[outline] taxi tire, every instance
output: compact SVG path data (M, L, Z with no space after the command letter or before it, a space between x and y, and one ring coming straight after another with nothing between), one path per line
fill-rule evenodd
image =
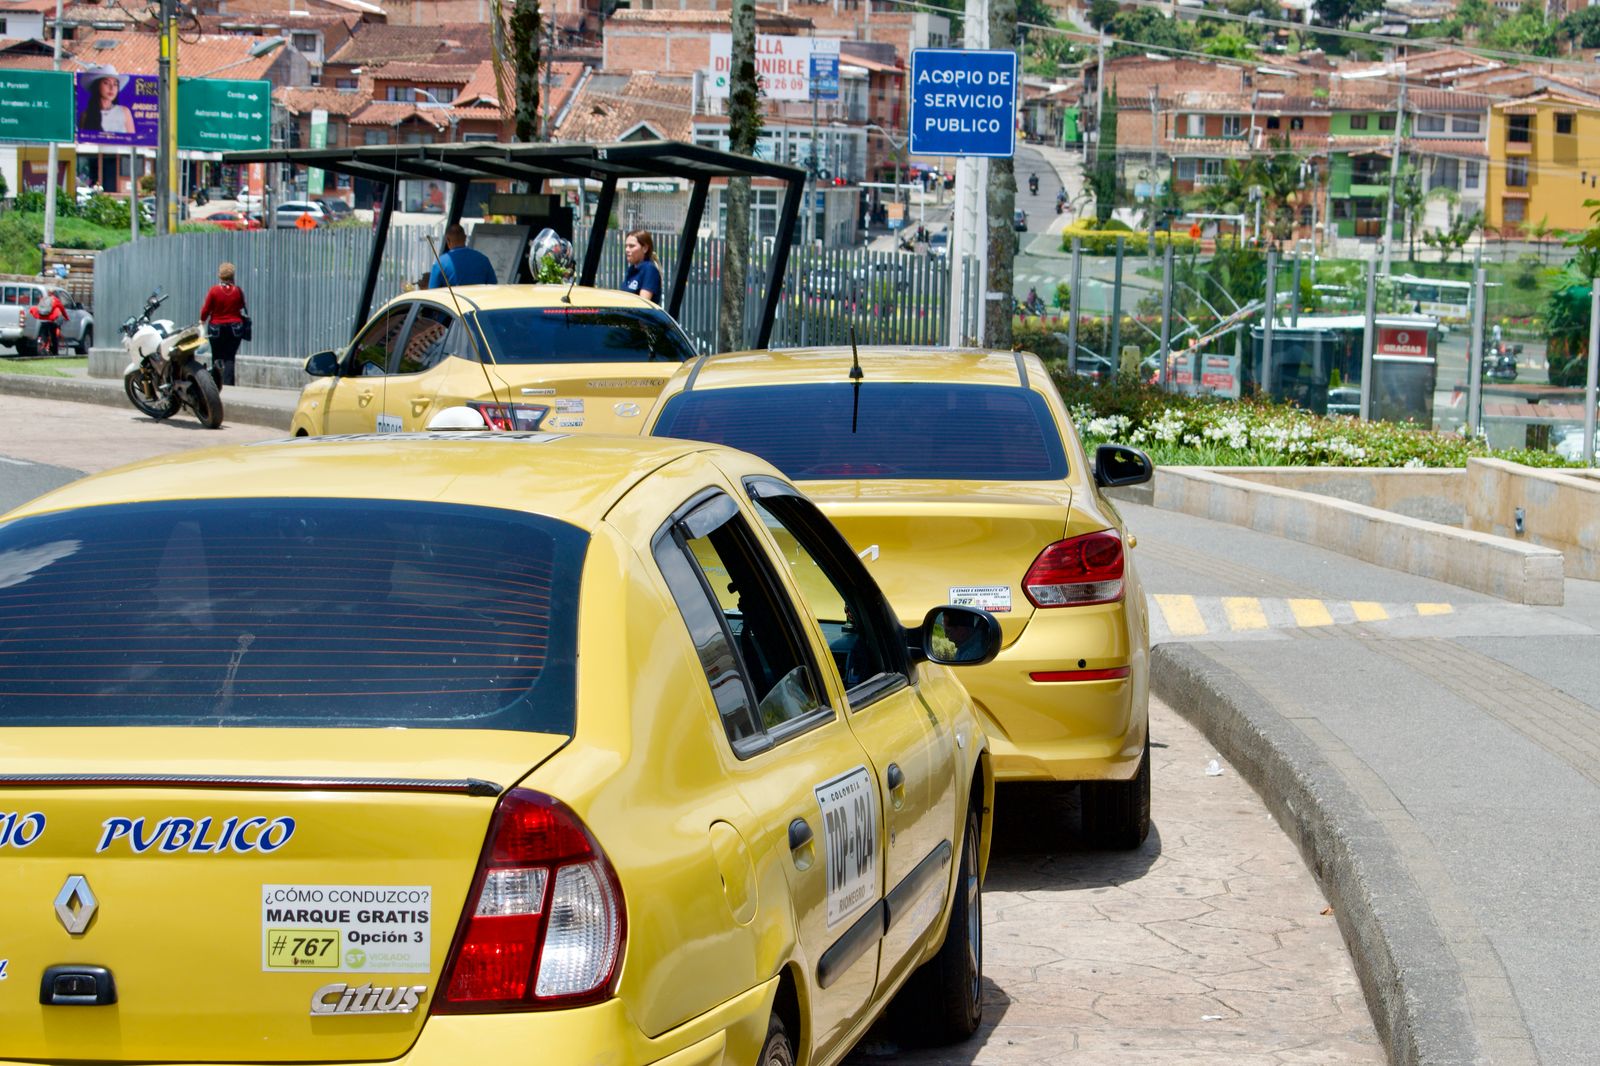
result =
M903 1045L955 1044L974 1035L982 1020L982 912L978 865L978 853L981 829L977 810L969 810L961 850L961 859L945 939L938 953L915 971L892 1003L891 1013Z
M1109 850L1134 850L1142 845L1149 833L1151 800L1151 764L1148 735L1138 771L1129 781L1087 782L1080 785L1083 835L1092 846Z
M781 1018L775 1013L770 1017L768 1033L756 1066L795 1066L796 1058L794 1047Z

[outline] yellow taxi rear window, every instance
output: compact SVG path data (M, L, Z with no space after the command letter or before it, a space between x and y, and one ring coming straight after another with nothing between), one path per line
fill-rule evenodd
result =
M431 503L313 499L232 499L96 507L20 519L0 526L0 727L81 725L485 728L572 732L578 578L588 534L562 522L516 512Z
M850 382L697 389L672 395L652 431L653 435L720 443L761 456L793 479L1060 480L1068 474L1064 446L1048 406L1040 395L1022 387L866 380L858 387Z

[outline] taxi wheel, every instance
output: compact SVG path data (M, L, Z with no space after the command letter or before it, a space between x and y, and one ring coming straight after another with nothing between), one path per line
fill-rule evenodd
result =
M770 1019L767 1037L758 1061L758 1066L794 1066L796 1060L794 1048L781 1018L776 1013Z
M977 810L969 810L954 898L944 941L937 955L915 972L895 1000L892 1008L902 1044L951 1044L970 1038L976 1031L982 1019L982 908L978 851L981 830Z
M1150 746L1147 738L1139 769L1134 778L1125 782L1087 782L1081 785L1082 824L1085 836L1091 845L1110 850L1132 850L1141 846L1147 837L1150 825L1151 775Z

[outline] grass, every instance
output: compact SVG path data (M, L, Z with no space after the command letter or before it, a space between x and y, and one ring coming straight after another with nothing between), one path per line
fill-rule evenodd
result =
M13 210L0 214L0 273L36 275L41 267L39 245L43 238L43 212L21 212ZM127 242L131 236L129 229L121 227L109 228L70 215L57 215L55 246L62 248L103 250ZM213 232L215 227L202 223L185 223L179 227L180 232L190 231ZM154 234L154 226L141 225L141 236Z
M25 359L11 358L0 358L0 373L47 377L71 377L66 371L75 367L83 367L86 360L82 357L72 358L68 357L56 358L46 358Z

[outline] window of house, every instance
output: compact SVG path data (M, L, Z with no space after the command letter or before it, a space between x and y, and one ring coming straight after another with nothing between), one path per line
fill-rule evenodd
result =
M1224 115L1223 119L1222 132L1224 137L1242 137L1244 132L1244 117L1237 115Z
M335 88L342 92L353 92L359 90L359 79L352 77L342 77L336 79Z
M1378 129L1384 131L1393 131L1396 127L1396 116L1393 114L1384 114L1378 116Z
M1304 129L1304 118L1300 116L1290 117L1290 129L1293 131L1300 131Z
M1202 161L1201 180L1208 181L1220 180L1223 174L1223 161L1218 159L1208 159Z
M1368 115L1349 115L1349 128L1352 130L1366 130L1368 127Z
M1508 198L1503 201L1503 220L1508 223L1522 223L1525 219L1526 201L1520 198Z
M400 102L409 103L418 98L410 86L390 86L386 87L384 99L389 102Z
M1270 130L1278 130L1281 126L1281 121L1279 117L1275 116L1268 116L1266 119L1266 128Z
M1526 188L1528 184L1528 160L1522 156L1506 160L1506 185L1511 188Z
M300 52L313 55L318 52L319 44L318 36L313 33L296 32L291 35L292 46Z
M1194 181L1196 177L1196 161L1192 159L1179 159L1177 162L1177 179L1181 181Z
M1558 113L1555 117L1555 132L1560 135L1569 135L1573 133L1574 123L1574 115L1570 113Z
M1530 115L1508 115L1507 142L1520 144L1531 143L1532 124Z
M1467 189L1476 189L1480 187L1480 164L1475 161L1470 161L1465 163L1465 172L1464 187Z
M1446 120L1444 115L1434 114L1419 114L1416 119L1416 128L1418 132L1429 133L1440 133L1446 131Z
M1452 118L1451 123L1452 132L1471 133L1481 132L1481 121L1479 116L1473 115L1457 115Z
M1205 116L1198 114L1191 114L1186 116L1187 122L1186 135L1190 137L1205 137Z
M1312 225L1314 216L1313 207L1309 204L1299 205L1298 211L1299 217L1299 224L1302 226L1308 226Z
M384 145L389 143L389 136L387 130L368 130L364 132L363 143L367 145Z

